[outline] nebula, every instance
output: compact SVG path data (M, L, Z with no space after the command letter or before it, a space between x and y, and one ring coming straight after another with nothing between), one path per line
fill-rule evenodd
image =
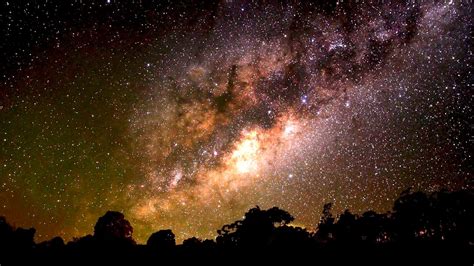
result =
M309 167L294 160L295 154L315 149L325 141L316 138L322 120L333 119L338 111L330 110L339 105L350 109L350 90L383 79L380 74L393 67L398 57L403 57L403 50L407 47L419 45L416 36L419 30L434 12L449 12L447 6L392 3L388 4L344 6L334 14L305 12L290 6L243 7L245 14L234 13L243 2L222 5L222 19L217 19L211 32L204 36L194 36L177 44L178 56L174 53L155 68L159 81L147 91L148 106L138 112L132 129L146 132L138 134L143 141L148 159L144 164L149 177L144 186L153 193L139 201L133 212L141 219L162 219L160 213L178 211L182 216L201 217L209 214L201 208L237 210L236 202L245 203L241 213L253 203L260 205L258 188L266 184L284 184L295 174L283 174L287 168ZM240 194L257 189L245 198ZM315 174L310 171L307 175L315 179ZM440 15L439 27L445 23ZM318 154L304 156L318 158ZM208 236L214 235L211 229Z

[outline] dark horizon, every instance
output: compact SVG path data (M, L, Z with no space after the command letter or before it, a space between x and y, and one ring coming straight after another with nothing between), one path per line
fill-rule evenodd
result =
M19 263L31 261L61 264L67 261L74 264L80 264L92 258L99 261L104 260L121 264L130 263L145 263L153 260L178 262L193 261L212 261L218 259L229 259L233 257L241 259L264 259L268 262L278 258L296 261L303 261L311 254L318 255L320 259L333 259L350 250L382 259L388 259L396 254L401 255L395 261L409 256L414 261L434 261L445 256L435 255L428 257L424 252L441 251L448 255L455 255L458 261L472 261L472 252L474 248L474 190L466 190L449 192L445 190L429 194L405 190L394 203L392 212L380 213L368 211L361 215L354 215L348 210L338 215L332 214L332 203L325 204L315 232L310 232L302 228L290 225L294 218L290 213L276 207L265 210L257 206L247 211L241 220L222 226L214 240L191 237L177 245L172 230L162 229L150 235L146 244L137 244L133 238L133 227L121 212L109 211L99 218L95 225L93 234L80 237L66 243L59 237L38 243L34 242L35 229L14 228L7 223L4 217L0 217L0 256L3 263ZM377 262L364 257L360 257L369 264ZM345 258L354 262L359 260ZM73 257L80 261L72 261ZM266 254L272 255L267 259ZM285 250L285 254L278 253ZM298 254L305 250L305 254Z
M424 196L436 198L436 194L451 193L466 193L472 198L467 198L462 200L470 200L474 203L474 193L473 189L465 189L457 191L450 191L443 189L427 194L421 191L413 191L411 187L402 192L392 206L392 208L383 213L379 213L373 210L367 210L361 213L352 212L350 209L343 210L345 211L334 216L331 212L331 216L336 222L343 214L348 212L359 218L369 213L375 213L389 217L396 213L395 207L396 209L395 203L401 201L401 197L406 197L412 195ZM318 234L318 230L325 214L327 215L326 211L333 211L333 202L326 202L322 207L321 219L314 222L314 226L308 228L298 225L297 220L298 217L294 217L290 215L292 218L290 222L285 224L287 226L300 229L306 231L309 235L314 235ZM60 235L54 236L50 239L42 240L33 239L36 245L48 243L54 239L61 238L64 243L72 243L86 236L94 235L94 227L91 227L90 233L82 236L78 235L74 236L70 239L65 239ZM184 239L180 242L176 241L176 245L182 245L184 241L196 238L202 241L208 240L215 241L219 236L219 231L228 224L224 224L215 230L216 236L209 239L194 236ZM0 215L0 219L5 223L10 225L12 229L29 230L34 229L36 235L36 228L29 226L19 226L9 223L7 217ZM126 221L126 215L117 210L108 210L104 215L99 217L106 217L110 215L115 216L119 216ZM155 232L151 232L147 240L143 242L139 242L135 240L132 241L138 245L147 245L147 242L152 234L161 231L173 231L172 228L162 228ZM260 206L256 205L249 210L260 210L265 211ZM470 201L460 202L468 207ZM277 209L286 212L277 206L268 209Z

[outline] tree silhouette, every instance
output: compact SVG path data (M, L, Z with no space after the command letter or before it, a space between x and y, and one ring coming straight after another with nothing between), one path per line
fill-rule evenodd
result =
M428 237L429 232L428 228L430 227L429 222L431 211L432 203L425 193L419 192L411 193L410 190L405 190L395 202L393 207L394 213L393 221L397 230L394 234L394 237L400 241L409 242L421 239Z
M389 227L388 220L389 222L388 214L379 214L373 211L369 211L364 213L361 217L358 218L357 229L357 233L362 241L372 244L380 243L384 243L388 241L390 236L388 233Z
M170 230L166 230L161 230L152 234L149 238L147 242L147 246L155 250L161 251L159 250L165 251L170 250L176 246L175 237L174 233Z
M14 231L13 227L7 222L5 217L1 216L0 217L0 246L3 251L5 249L9 246L13 239L13 235Z
M101 241L108 241L134 244L135 242L132 237L133 229L131 225L128 220L126 220L123 214L119 212L113 211L108 211L105 215L99 218L94 228L94 238Z
M5 217L0 217L0 246L2 250L24 250L24 251L32 249L35 245L34 241L34 237L36 230L33 228L26 229L22 228L14 228L7 222Z
M295 249L302 249L312 244L310 233L306 230L302 228L284 225L276 228L275 229L274 237L271 243L271 247L273 248L286 250Z
M182 245L184 248L191 249L196 249L201 247L202 243L202 242L199 238L193 237L192 237L185 240L184 240Z
M422 240L437 241L450 241L467 244L474 243L474 193L467 190L449 193L445 191L437 192L429 195L419 192L411 192L407 190L395 201L394 207L393 224L395 241L404 242L410 242Z
M38 247L44 249L55 250L59 250L65 247L65 245L64 240L60 237L55 237L50 240L44 241L38 244Z
M239 246L245 248L251 248L257 246L264 246L270 243L272 234L274 234L276 227L287 225L294 219L289 213L276 207L266 210L262 210L257 206L249 210L245 215L243 220L240 220L228 225L224 225L221 230L218 230L218 235L217 242L222 245L227 246Z
M334 222L335 220L333 216L331 211L332 207L332 203L326 203L323 207L322 216L319 223L317 227L317 231L315 235L315 239L319 242L324 244L333 239Z
M394 203L393 211L382 213L368 211L362 214L357 214L347 210L336 217L332 214L332 203L325 204L315 233L311 233L303 228L292 226L293 217L287 212L276 207L264 210L257 206L246 212L243 219L223 226L215 240L204 240L194 237L184 240L181 245L176 245L175 236L171 230L161 230L152 234L145 245L137 245L132 237L133 229L122 213L111 211L99 218L94 228L94 234L76 238L66 244L60 236L35 245L34 239L35 229L16 228L10 225L4 217L0 217L0 263L11 261L20 264L29 258L47 265L84 264L96 259L108 264L144 264L148 261L208 262L214 259L223 263L235 258L248 259L258 256L265 258L268 263L284 258L300 259L304 258L335 259L339 260L347 258L347 262L354 262L350 254L368 254L374 262L381 258L393 260L402 254L419 257L421 262L428 262L428 258L438 258L448 252L455 254L456 258L471 258L474 244L474 194L472 190L463 190L455 192L441 191L429 194L405 190Z
M433 217L438 220L436 223L432 222L434 229L436 239L460 244L474 246L474 193L471 191L464 190L450 193L446 191L443 191L433 194L432 197L436 204L434 205L436 211Z

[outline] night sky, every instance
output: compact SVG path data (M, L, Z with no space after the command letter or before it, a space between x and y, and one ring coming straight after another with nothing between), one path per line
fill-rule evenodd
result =
M468 1L386 1L313 4L290 1L267 1L263 4L246 1L96 1L7 1L0 3L0 211L13 225L37 228L36 240L46 240L58 235L68 240L91 233L98 218L108 210L122 211L134 227L134 239L143 244L150 234L161 229L172 229L179 242L190 237L213 238L221 226L241 218L245 211L257 205L263 208L278 206L296 217L295 225L312 229L318 223L323 204L332 201L336 212L349 209L355 212L389 210L400 193L408 188L429 192L441 189L472 188L473 105L472 4Z

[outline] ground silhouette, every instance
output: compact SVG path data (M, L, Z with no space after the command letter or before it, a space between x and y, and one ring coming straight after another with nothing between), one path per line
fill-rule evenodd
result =
M35 229L15 228L8 223L5 217L0 217L0 262L2 266L20 264L30 261L43 264L55 264L60 265L101 263L110 264L156 264L160 262L183 262L229 264L239 262L254 262L258 259L274 263L286 261L312 261L363 262L367 264L381 264L416 263L438 262L442 259L467 262L472 266L474 250L474 190L463 190L452 192L440 191L429 194L407 190L395 201L392 211L381 213L370 211L360 214L354 214L347 210L336 216L332 212L332 203L325 204L315 232L290 225L294 218L290 213L276 207L265 210L257 206L249 210L242 219L223 226L217 233L216 238L204 240L194 237L185 240L177 246L174 233L167 228L151 234L145 246L138 244L133 240L133 228L121 212L109 211L103 216L99 218L94 228L94 234L81 237L66 243L59 237L39 243L34 242Z

